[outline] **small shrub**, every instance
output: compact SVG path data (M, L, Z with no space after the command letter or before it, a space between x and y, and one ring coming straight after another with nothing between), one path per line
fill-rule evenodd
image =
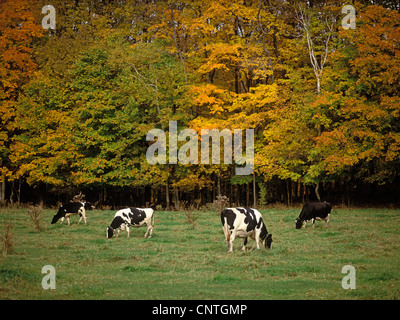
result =
M185 214L186 218L186 222L190 224L194 227L198 218L198 214L192 211L186 211Z
M200 200L195 200L195 201L191 203L187 202L181 202L183 203L183 207L185 212L186 222L192 226L194 229L197 220L198 218L198 212L200 208Z
M14 237L11 231L11 227L12 228L15 226L11 223L3 223L3 231L0 237L0 238L2 245L2 253L5 258L9 252L11 252L14 245L13 238Z
M217 199L213 202L215 210L219 213L228 206L229 206L229 198L224 195L217 196Z
M42 218L43 207L41 206L30 206L28 210L28 215L30 218L34 226L34 228L36 232L40 232L42 229L41 224L43 217Z

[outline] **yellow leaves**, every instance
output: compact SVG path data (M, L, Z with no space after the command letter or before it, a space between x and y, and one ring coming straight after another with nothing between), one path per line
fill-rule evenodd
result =
M197 117L189 122L189 126L200 134L201 133L201 129L210 129L208 130L217 129L221 130L225 128L226 128L226 121L221 119L213 118Z
M172 184L172 187L178 189L182 191L189 192L197 189L201 190L212 182L207 178L203 176L199 176L198 174L194 172L190 172L184 177L183 177Z
M190 90L194 97L193 100L193 105L203 108L206 108L211 115L222 114L225 110L226 106L228 105L231 98L231 93L228 91L217 87L217 86L210 84L205 84L199 85L192 86Z
M198 72L204 74L210 72L214 70L219 70L228 71L235 67L239 65L240 61L241 44L213 43L208 45L204 48L208 53L208 57L204 64L199 67Z
M392 161L399 160L400 156L400 133L390 132L386 137L386 142L388 146L386 154L386 161Z
M253 106L258 109L260 108L264 108L278 101L278 87L277 83L275 83L270 85L264 84L260 84L255 87L250 89L249 100L248 102Z
M223 100L218 98L218 95L222 95L224 92L224 90L219 88L214 85L210 84L202 84L204 85L191 86L191 91L194 95L194 103L202 106L203 105L222 104Z

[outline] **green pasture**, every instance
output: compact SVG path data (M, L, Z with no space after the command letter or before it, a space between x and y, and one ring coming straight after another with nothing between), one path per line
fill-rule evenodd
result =
M218 212L195 212L190 215L184 212L155 212L155 228L151 239L143 239L146 228L131 228L131 237L127 238L124 230L118 238L106 240L106 228L111 222L115 211L87 211L88 224L77 225L78 217L71 217L71 226L59 224L51 225L50 221L56 210L43 210L42 232L36 232L25 208L2 208L0 212L0 235L4 235L4 225L12 221L13 249L6 256L0 255L0 299L229 299L400 299L400 211L393 209L334 209L329 228L323 222L317 221L315 228L295 230L294 221L299 214L300 208L260 210L269 231L273 236L272 250L255 250L255 242L249 238L247 253L240 252L242 240L236 239L233 253L228 255ZM44 276L41 272L44 265L53 265L56 271L56 289L43 290L41 283ZM356 271L356 289L342 289L342 267L346 265L353 265Z

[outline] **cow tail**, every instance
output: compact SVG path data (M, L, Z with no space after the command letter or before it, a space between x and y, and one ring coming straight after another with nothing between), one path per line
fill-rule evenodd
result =
M151 218L151 222L153 228L154 226L154 211Z
M224 220L224 229L226 237L226 241L228 242L230 241L230 237L229 226L227 221L227 217L225 215Z

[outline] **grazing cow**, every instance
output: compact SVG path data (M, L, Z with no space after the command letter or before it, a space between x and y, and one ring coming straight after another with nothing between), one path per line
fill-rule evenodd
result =
M264 223L260 212L255 209L247 208L242 208L226 208L221 213L221 221L228 249L228 252L233 252L233 242L236 237L243 238L242 252L246 250L247 238L249 236L256 241L257 249L260 249L259 240L261 240L262 244L265 248L271 248L272 238L272 234L269 234Z
M83 218L86 225L87 222L86 217L86 210L91 209L92 209L92 206L87 202L69 202L71 203L63 204L61 205L57 213L53 218L51 224L52 224L56 223L60 218L62 223L64 222L64 218L67 218L68 224L69 226L70 224L70 216L73 215L80 215L80 218L78 224L80 223Z
M296 229L299 229L306 226L306 222L310 221L312 222L312 226L314 229L315 220L326 220L326 226L328 227L332 205L328 202L318 202L316 203L309 203L304 205L301 212L299 216L295 221Z
M147 225L147 230L144 237L145 239L149 233L149 238L151 238L153 230L154 224L154 213L153 209L149 208L141 209L143 208L128 208L117 211L112 222L110 226L107 227L106 238L112 238L117 229L117 233L116 237L118 238L120 230L126 229L127 233L127 237L129 237L129 226L139 227L145 224Z

